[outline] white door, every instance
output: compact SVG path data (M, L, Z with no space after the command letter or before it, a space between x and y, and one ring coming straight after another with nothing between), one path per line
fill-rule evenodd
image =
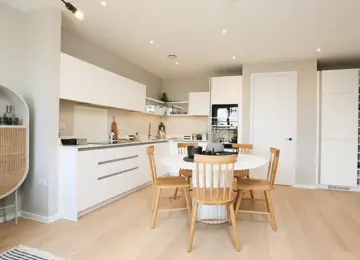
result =
M295 184L296 149L297 107L297 76L296 72L282 72L280 73L262 73L252 74L251 81L251 127L250 131L251 135L250 139L254 146L253 154L269 158L269 148L272 147L280 149L280 156L276 180L276 184L291 185ZM266 179L267 170L267 166L251 171L251 176L255 178L262 178Z

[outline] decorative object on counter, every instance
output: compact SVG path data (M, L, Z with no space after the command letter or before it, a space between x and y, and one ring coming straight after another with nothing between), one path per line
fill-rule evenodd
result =
M115 116L113 116L113 121L111 125L111 130L115 135L115 140L118 140L119 139L118 128L117 124L115 120Z
M158 128L158 134L160 135L160 139L165 139L166 137L166 132L165 128L166 129L164 124L162 123L164 122L161 122Z
M61 139L62 146L63 145L65 146L70 145L72 146L77 145L87 145L88 143L87 144L87 139L85 138L65 138Z
M111 131L111 133L109 135L109 143L111 144L115 143L115 133Z
M197 154L202 154L202 151L203 147L199 146L188 146L187 149L188 157L190 158L194 158L194 155Z
M3 103L12 104L6 106L6 111L1 119L0 134L0 200L1 200L15 193L15 201L13 205L5 205L5 208L14 208L15 216L15 225L17 225L18 215L18 190L26 178L28 173L29 165L29 109L24 99L17 93L10 89L0 85L0 100L3 105ZM19 124L19 119L14 115L13 106L17 107L19 115L22 119L23 126L5 127L2 125ZM4 209L1 205L0 210ZM4 212L7 214L8 210Z
M135 135L135 140L138 141L140 140L139 133L137 131Z

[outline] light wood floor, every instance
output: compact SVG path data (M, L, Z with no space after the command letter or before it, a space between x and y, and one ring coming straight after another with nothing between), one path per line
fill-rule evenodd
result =
M126 197L82 218L79 222L58 221L51 224L44 224L22 219L18 227L14 227L12 221L0 225L0 252L17 245L21 244L45 250L64 257L69 257L73 260L109 259L140 260L179 260L190 259L225 260L229 259L256 260L290 260L294 259L303 260L349 260L360 259L360 193L339 192L335 191L299 189L284 187L278 187L272 194L279 230L274 232L264 216L240 215L238 219L238 227L242 249L238 254L233 247L230 228L227 224L219 225L198 224L196 227L193 251L189 254L186 249L189 228L187 212L159 213L156 229L150 230L151 217L150 208L153 192L152 188L146 188ZM165 199L161 205L170 203Z

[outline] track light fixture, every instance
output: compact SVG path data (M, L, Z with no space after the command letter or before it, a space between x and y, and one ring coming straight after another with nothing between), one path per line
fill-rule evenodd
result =
M69 2L67 2L63 0L61 0L65 5L67 9L73 13L77 19L82 20L84 19L84 14L73 5Z

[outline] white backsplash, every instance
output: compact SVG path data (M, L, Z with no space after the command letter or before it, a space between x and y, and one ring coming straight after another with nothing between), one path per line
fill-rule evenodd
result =
M151 123L151 133L154 137L157 133L160 122L164 123L166 127L167 136L176 137L182 137L185 135L191 135L194 133L206 133L208 129L208 117L162 117L136 112L131 112L126 110L111 108L103 108L108 110L108 132L110 132L112 120L114 115L117 123L120 139L130 134L134 134L138 132L141 140L146 140L148 137L148 131L149 123ZM65 100L60 100L60 105L59 126L61 125L60 135L61 137L74 135L74 106L79 103ZM81 104L81 106L95 107L91 105ZM91 128L91 124L87 127Z

